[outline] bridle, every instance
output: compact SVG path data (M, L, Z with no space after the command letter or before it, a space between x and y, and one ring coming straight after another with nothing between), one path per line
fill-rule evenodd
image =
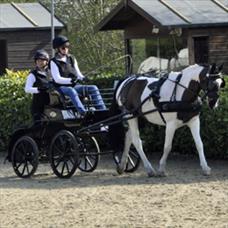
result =
M223 78L221 73L213 74L209 74L209 73L206 75L207 79L207 84L205 89L203 89L204 93L203 98L204 99L208 96L209 96L210 92L211 93L215 94L213 96L218 98L219 97L218 93L219 89L225 87L225 82L224 78ZM222 81L221 85L219 86L218 82L216 82L217 79L221 79Z

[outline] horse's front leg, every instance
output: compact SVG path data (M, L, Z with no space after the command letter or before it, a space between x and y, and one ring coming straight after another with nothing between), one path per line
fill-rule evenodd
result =
M160 160L159 164L159 168L158 172L159 176L166 176L166 164L167 158L171 150L172 146L173 137L177 127L175 123L167 123L166 127L165 136L165 140L163 152L162 158Z
M188 125L191 131L199 156L200 162L200 164L202 168L204 175L210 175L211 173L211 169L207 164L206 158L205 158L203 145L200 134L200 123L199 116L197 117L195 117Z
M129 129L131 133L131 138L132 142L140 157L143 163L147 173L149 177L157 175L155 170L152 166L150 162L148 160L143 150L142 144L142 140L141 142L138 126L138 123L137 119L133 119L128 121L129 127Z
M131 144L132 143L131 138L131 133L129 128L125 135L124 149L123 152L120 163L117 167L117 171L120 175L121 174L125 171L128 159L128 156Z

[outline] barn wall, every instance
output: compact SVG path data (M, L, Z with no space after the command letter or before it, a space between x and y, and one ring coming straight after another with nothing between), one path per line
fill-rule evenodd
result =
M209 38L209 63L214 63L214 62L218 64L224 63L224 69L223 69L225 73L228 73L228 27L222 27L218 28L214 28L196 29L192 29L188 30L188 40L189 54L190 64L194 64L194 47L193 38L199 36L208 36Z
M4 40L4 38L7 42L8 61L8 68L11 69L18 70L29 69L34 67L33 55L37 49L44 49L49 52L50 55L51 53L51 35L50 31L44 30L45 31L35 30L32 31L30 30L26 31L16 31L0 32L0 39Z
M158 34L152 33L152 30L154 25L149 22L139 15L136 15L130 22L129 20L124 30L124 35L125 39L142 39L158 37L167 36L168 33L169 35L169 31L167 29L161 28L160 29Z

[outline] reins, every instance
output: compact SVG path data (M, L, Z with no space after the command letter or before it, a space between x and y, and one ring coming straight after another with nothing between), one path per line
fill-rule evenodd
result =
M81 129L76 132L79 133L86 131L84 130L92 130L92 129L100 126L101 125L106 125L110 126L121 122L124 119L125 121L128 120L139 117L140 116L144 116L151 113L158 111L157 107L156 109L154 109L148 110L148 111L135 114L141 107L145 102L151 98L151 95L149 95L149 96L145 98L139 106L134 109L133 110L122 113L108 118L104 120L100 121L88 126L88 127L81 128ZM126 116L128 115L132 115L131 116L124 118L122 117Z
M131 69L133 61L131 55L127 54L128 55L124 55L120 57L115 59L112 61L108 62L108 64L104 64L96 68L96 69L89 72L84 75L87 76L91 74L93 74L97 72L97 70L104 68L111 65L111 64L119 61L120 60L127 58L129 58L130 62L130 66L129 71L130 73L132 69Z

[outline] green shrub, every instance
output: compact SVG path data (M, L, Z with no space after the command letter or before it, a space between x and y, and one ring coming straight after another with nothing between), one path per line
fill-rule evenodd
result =
M21 71L15 72L7 70L6 74L0 78L0 114L1 112L0 122L1 130L0 128L1 138L7 141L8 137L11 135L13 130L18 127L22 125L26 124L31 121L30 113L31 95L26 94L24 91L24 86L26 78L29 72L27 71Z

